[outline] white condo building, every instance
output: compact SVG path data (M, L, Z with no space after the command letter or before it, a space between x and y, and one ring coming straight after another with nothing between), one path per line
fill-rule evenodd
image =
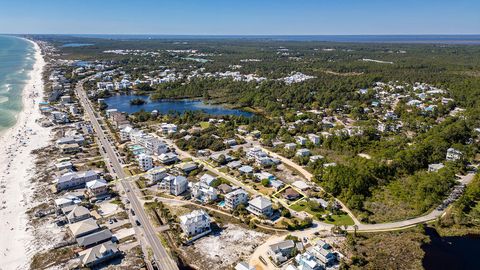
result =
M180 226L187 237L191 237L197 235L205 233L210 232L210 218L208 214L203 210L196 210L188 214L180 216Z
M248 193L244 190L240 188L230 192L225 195L225 206L229 209L234 210L238 205L242 204L246 204L248 201Z
M143 171L147 171L153 168L153 159L151 156L144 154L140 154L137 159L138 161L139 168Z
M188 184L188 179L183 176L176 176L168 175L163 179L161 183L160 188L168 192L173 195L177 196L183 193L187 190Z

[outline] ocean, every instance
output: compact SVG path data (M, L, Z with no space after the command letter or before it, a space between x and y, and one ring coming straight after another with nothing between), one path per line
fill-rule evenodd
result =
M35 50L33 45L28 41L12 36L4 36L0 35L0 134L15 124L17 119L17 116L22 109L22 92L29 79L29 74L33 67L35 60Z

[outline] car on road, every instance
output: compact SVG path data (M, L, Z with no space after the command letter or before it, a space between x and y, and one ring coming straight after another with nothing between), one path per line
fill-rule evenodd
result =
M135 221L136 225L138 226L142 225L141 224L138 219L136 220Z
M131 214L134 215L135 215L135 211L132 209L130 209Z

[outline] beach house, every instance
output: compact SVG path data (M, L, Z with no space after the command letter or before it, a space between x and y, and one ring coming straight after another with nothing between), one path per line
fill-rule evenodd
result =
M62 190L80 187L84 186L86 182L94 180L99 179L99 175L94 171L90 170L89 171L81 172L69 172L64 174L56 180L56 186L57 190Z
M463 154L462 152L453 148L449 148L448 150L447 148L446 160L449 161L455 161L461 159L461 158Z
M165 168L161 167L156 167L149 170L146 175L146 178L150 180L152 183L160 181L166 177L168 176L167 171Z
M310 150L305 148L301 149L300 149L296 152L296 156L302 157L306 157L310 155Z
M153 168L153 159L150 155L144 154L140 154L137 158L139 168L143 171L147 171Z
M90 212L88 209L83 206L78 205L74 207L73 210L68 213L67 216L66 216L69 223L74 223L87 219L91 217Z
M296 138L295 136L295 140L297 144L301 146L305 146L307 142L307 139L301 136L297 136Z
M320 136L319 136L315 134L308 134L308 137L311 142L316 145L320 144Z
M183 216L180 216L180 226L185 235L190 238L194 236L207 234L211 231L210 226L210 218L208 214L203 210L195 210Z
M243 204L247 204L248 200L248 193L244 190L240 188L226 194L224 197L225 205L225 207L231 210L234 210L238 205Z
M295 244L293 240L286 240L270 245L269 244L268 250L267 252L270 258L278 265L282 264L290 258L292 257L292 251L295 247Z
M121 254L116 244L110 241L98 245L80 252L78 254L83 266L88 267L92 267L100 264L110 260L120 255Z
M285 144L284 148L290 151L292 151L296 149L296 144L294 143L289 143Z
M75 223L69 224L67 226L72 236L75 238L81 237L88 234L92 233L96 231L100 228L97 223L93 218L89 218Z
M208 185L209 186L213 185L212 184L217 178L207 173L206 173L200 177L200 181Z
M170 164L175 163L178 159L177 155L171 152L167 153L164 153L160 155L159 156L159 160L164 164Z
M240 262L235 266L234 270L256 270L256 267L255 266L251 266L247 263L242 261Z
M108 194L108 186L107 182L103 179L96 179L85 183L86 184L87 194L93 197L99 197Z
M99 231L80 237L76 239L77 243L80 247L87 248L97 245L110 240L112 239L112 234L110 230L108 229L104 229L100 231Z
M191 183L191 189L192 197L197 200L203 203L209 203L216 200L217 198L217 193L216 189L208 185L203 182L197 182L195 183Z
M188 186L188 179L183 176L177 176L167 175L162 181L160 184L160 189L161 189L175 196L179 196L180 195L186 191Z
M445 167L444 164L440 163L435 163L437 164L429 164L428 167L428 172L437 172L441 169Z
M161 132L165 134L172 134L177 132L177 125L169 123L162 123L160 127Z
M270 200L265 197L261 196L259 196L249 201L248 204L247 210L251 213L257 216L264 216L268 217L272 215L273 211L272 204Z

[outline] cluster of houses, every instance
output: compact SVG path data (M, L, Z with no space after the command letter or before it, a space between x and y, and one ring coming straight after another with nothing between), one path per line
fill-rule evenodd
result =
M111 195L107 181L103 179L101 174L88 168L80 171L73 163L85 163L83 151L89 148L93 130L91 125L80 120L81 112L78 102L74 96L71 82L67 78L65 68L55 68L51 71L48 81L49 89L46 102L40 102L40 111L45 116L40 123L45 126L55 125L62 127L60 137L55 142L56 152L60 157L53 162L55 176L52 182L52 189L58 194L54 202L55 210L39 210L34 215L40 217L50 214L56 214L55 222L59 226L64 226L70 238L59 244L61 246L76 245L74 250L80 260L83 267L94 267L111 259L122 255L117 246L116 239L110 230L100 226L98 215L91 211L91 205L109 198ZM86 74L93 70L101 70L106 67L101 64L88 64L81 61L58 61L58 64L73 68L74 74Z
M416 82L412 85L405 83L390 82L386 83L381 82L377 82L371 90L367 89L360 89L359 92L362 96L373 92L373 98L369 106L363 109L365 113L372 115L384 115L378 121L378 131L383 133L386 132L398 132L402 129L404 125L397 115L393 112L399 103L403 103L410 108L417 108L424 114L428 114L437 110L439 106L449 106L454 104L454 100L448 97L448 91L423 83ZM454 113L462 108L454 108L450 113Z
M269 258L275 265L279 266L288 265L281 269L293 270L323 270L337 265L339 261L338 257L338 253L334 251L332 247L323 240L318 240L314 243L306 248L301 241L297 242L291 239L287 239L285 240L268 246L267 254Z
M192 200L202 204L210 204L219 201L220 195L224 200L219 204L227 210L232 211L236 209L239 205L243 204L250 213L260 217L270 217L273 212L272 203L270 199L260 196L250 199L248 193L242 188L224 183L218 184L220 181L218 177L205 173L198 177L198 181L194 182L189 181L182 173L186 175L190 172L198 168L196 164L192 162L186 162L175 165L175 169L167 169L160 166L147 171L146 178L150 180L150 184L157 184L158 188L164 192L176 196L181 196L189 192Z
M108 66L104 65L102 69L98 69L96 65L84 65L74 72L82 74L94 70L99 71L93 80L97 82L96 89L89 92L90 97L96 95L104 91L115 91L132 90L136 85L143 84L153 86L159 84L181 80L190 81L196 79L210 78L221 79L231 79L235 81L253 82L260 83L269 79L253 74L242 74L241 72L232 70L212 72L205 72L205 68L178 71L175 69L162 66L157 70L152 70L138 78L133 80L129 74L119 68L106 70ZM186 50L166 50L164 51L179 59L204 63L212 60L199 57L212 56L215 54L209 53L202 53L194 49ZM130 49L117 49L115 50L107 50L103 52L107 54L130 55L149 57L158 57L163 53L159 51L134 50ZM300 72L293 72L290 75L276 80L289 84L298 83L315 78L315 76L306 75ZM241 62L257 62L262 60L256 59L242 59ZM231 69L238 69L242 67L241 65L231 65Z
M226 209L232 211L236 209L240 204L247 205L251 208L251 213L260 216L269 216L272 212L272 205L269 199L262 197L255 198L249 201L249 195L246 191L239 187L229 185L224 183L216 186L217 177L206 173L199 177L197 182L190 182L184 175L174 175L172 170L168 170L164 168L154 168L147 172L147 177L152 185L156 183L160 190L171 195L178 196L184 195L188 190L191 195L191 199L203 204L208 204L216 202L221 194L224 200L222 206ZM177 168L181 169L185 172L189 171L183 169L188 167L181 163ZM191 168L197 168L192 164L186 163Z
M195 71L191 73L193 74L187 76L187 79L190 80L194 78L208 78L227 79L231 79L234 81L255 82L259 83L263 81L267 80L267 78L258 76L259 75L253 74L243 74L238 71L231 71L219 72L211 73L207 72L203 73L199 73L198 71Z
M290 85L288 84L298 83L311 79L316 78L315 76L307 75L304 74L300 72L292 72L292 74L286 77L278 79L278 80L283 81L285 84Z
M447 149L445 160L448 162L454 162L462 159L463 155L464 154L460 151L452 147ZM428 172L437 172L445 167L446 166L442 163L433 163L428 165Z
M74 195L67 195L64 196L55 200L57 212L65 217L69 234L74 240L79 247L76 251L84 267L93 267L116 257L121 256L121 254L115 242L116 240L112 233L109 229L100 227L99 225L88 209L82 205L82 198Z
M267 167L272 165L277 164L277 165L281 163L279 159L273 158L271 157L264 151L260 148L255 147L251 148L246 152L246 156L248 160L254 161L255 164L261 167Z
M159 84L176 81L183 78L185 76L181 73L177 73L174 69L165 69L156 72L158 73L154 76L152 76L152 73L146 74L145 73L144 78L132 80L131 76L124 71L118 70L114 70L106 71L96 74L98 75L94 78L96 82L96 89L91 91L90 95L98 94L105 91L120 91L131 90L135 87L141 85L146 85L153 86Z
M307 248L305 252L300 254L297 254L294 259L294 263L287 266L286 270L322 270L337 265L339 260L338 255L331 246L322 240L318 240L315 244L308 248Z
M179 159L175 153L171 152L167 144L157 136L153 134L148 134L143 131L134 128L129 125L124 125L119 132L121 142L129 142L129 148L135 156L140 170L147 171L155 167L154 159L166 165L176 163ZM176 132L177 126L173 124L165 123L160 125L160 132L167 134L171 134Z
M41 125L46 126L66 124L72 122L72 118L79 116L80 112L78 104L71 96L72 88L70 80L65 77L65 71L53 70L50 75L48 81L50 85L50 89L47 100L47 101L39 103L41 113L46 117L41 120Z
M57 219L57 224L62 225L66 224L70 236L79 247L76 251L83 266L88 267L93 267L121 255L112 232L108 229L100 227L92 212L83 204L87 200L94 203L106 199L110 196L108 184L97 172L90 170L78 172L73 170L75 168L69 158L61 158L55 166L61 175L55 179L55 183L56 191L62 194L59 198L55 199L55 203L56 211L60 218ZM80 138L71 137L70 140L79 140ZM65 138L58 140L64 143Z

